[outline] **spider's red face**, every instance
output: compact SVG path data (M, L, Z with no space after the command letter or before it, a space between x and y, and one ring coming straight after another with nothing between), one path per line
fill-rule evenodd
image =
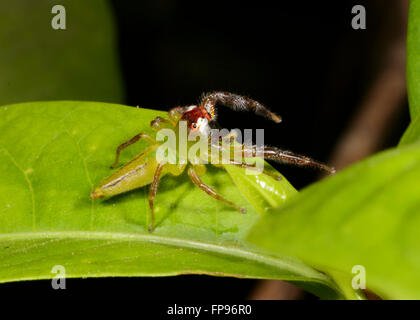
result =
M193 132L205 134L208 133L209 129L209 125L208 124L211 119L210 115L208 113L204 107L194 106L191 107L191 109L184 113L181 119L182 120L187 121L187 125L189 130L189 132Z

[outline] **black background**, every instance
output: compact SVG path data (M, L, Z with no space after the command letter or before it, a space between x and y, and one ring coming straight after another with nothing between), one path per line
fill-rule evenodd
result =
M246 95L260 102L283 117L282 124L271 123L252 114L234 113L224 109L219 111L219 123L226 128L265 128L265 144L287 149L327 162L333 148L369 87L376 69L373 44L378 30L384 23L381 13L375 10L375 1L243 1L183 1L167 0L145 1L115 1L111 2L117 20L120 56L126 90L126 104L163 110L179 105L196 104L201 93L216 90L223 90ZM53 291L50 280L3 284L0 288L1 296L62 297L119 297L169 299L174 298L247 298L257 281L201 276L182 276L165 278L67 279L67 290ZM312 170L274 164L298 189L316 180L319 172ZM367 13L367 30L353 30L351 26L351 9L356 3L365 5ZM405 110L390 132L383 147L395 145L408 122L408 114Z

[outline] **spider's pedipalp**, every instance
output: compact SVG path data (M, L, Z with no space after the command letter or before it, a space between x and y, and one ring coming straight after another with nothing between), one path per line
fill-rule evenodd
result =
M277 123L281 122L281 118L256 101L247 97L227 92L221 91L217 91L215 92L209 93L202 96L201 102L201 106L205 108L210 115L211 116L211 120L215 120L216 116L215 109L217 102L236 111L252 111L259 115L264 116L273 121Z

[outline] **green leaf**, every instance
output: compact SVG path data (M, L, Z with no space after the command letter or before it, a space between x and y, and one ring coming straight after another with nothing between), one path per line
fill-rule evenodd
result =
M399 145L401 146L420 141L420 3L417 1L411 1L410 5L407 41L407 86L411 118L412 120L408 128L401 139Z
M211 198L193 185L186 174L177 177L165 176L160 183L155 203L157 224L154 233L147 232L150 216L147 199L148 188L143 188L105 200L93 200L88 196L95 186L110 173L109 167L114 161L116 147L139 132L152 132L148 123L158 115L165 116L164 112L99 103L61 101L57 102L29 103L0 107L0 265L0 282L53 277L51 270L54 265L64 265L67 277L132 276L160 276L195 273L250 278L264 278L290 280L324 297L338 297L337 288L330 278L305 265L295 258L267 253L248 244L243 239L260 216L239 192L226 172L217 168L210 168L202 179L232 201L247 208L247 214L242 214ZM127 162L146 147L146 142L139 142L122 152L121 163Z
M340 289L344 296L347 300L366 300L366 298L362 290L360 289L355 290L352 286L352 277L355 275L349 275L348 273L344 273L339 271L329 269L328 272L329 274L335 282Z
M269 210L274 207L275 209L279 207L289 200L291 196L295 195L297 192L289 182L283 176L278 173L277 174L281 176L281 180L276 180L269 176L260 174L261 175L256 175L246 174L245 170L236 166L230 165L226 165L225 168L240 191L257 212L261 214L265 214ZM271 167L268 163L264 163L264 169L268 171L275 172L275 169Z
M70 99L75 100L91 100L113 102L121 102L123 97L123 91L117 56L114 21L108 1L104 0L75 1L67 0L58 1L42 0L31 1L26 0L0 1L0 104L6 104L29 101ZM66 13L66 30L53 30L51 23L52 19L56 14L51 13L53 6L58 4L64 6Z
M420 116L420 49L420 5L419 1L411 1L410 4L407 37L407 86L410 110L412 120L416 119L416 117Z
M259 223L254 226L248 240L267 250L280 254L296 256L306 263L320 270L333 275L338 273L346 275L351 279L353 266L360 265L365 266L367 287L384 298L405 299L420 299L420 243L419 239L420 221L420 149L416 144L384 152L367 159L323 181L310 186L286 203L282 208L264 216Z
M399 143L399 146L402 146L407 145L412 143L416 143L420 142L420 115L418 116L412 120L409 126L405 132L404 133Z

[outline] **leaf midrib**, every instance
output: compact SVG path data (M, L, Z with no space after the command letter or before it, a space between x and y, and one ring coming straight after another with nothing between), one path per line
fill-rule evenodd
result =
M311 272L302 266L277 259L273 257L258 253L253 251L227 245L226 244L220 245L214 243L184 239L151 235L135 234L112 232L104 232L98 231L94 232L80 231L58 231L54 232L34 232L6 233L0 234L0 242L13 240L14 241L23 241L41 239L49 239L53 238L58 239L89 240L110 240L129 241L131 242L136 241L144 243L151 243L169 246L181 247L200 250L228 256L233 256L242 258L272 267L286 270L294 274L298 274L301 276L291 277L291 280L310 280L315 282L332 285L331 280L325 275L315 271Z

